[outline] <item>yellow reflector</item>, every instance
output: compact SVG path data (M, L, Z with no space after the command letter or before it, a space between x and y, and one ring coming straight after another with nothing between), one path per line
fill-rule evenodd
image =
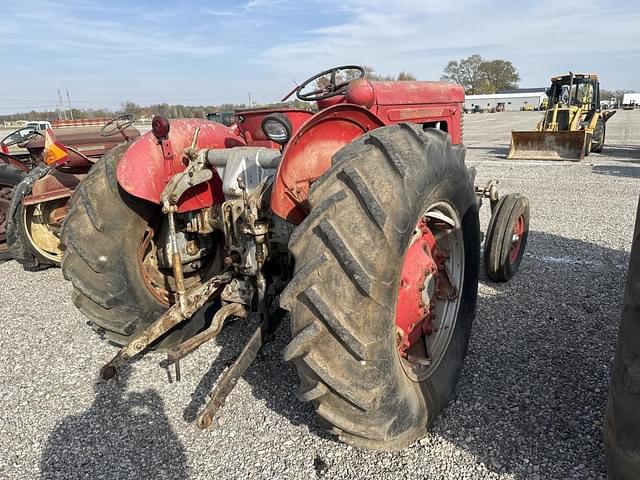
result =
M43 161L48 165L52 165L62 163L68 159L69 155L64 146L59 142L55 141L53 133L49 128L45 134Z

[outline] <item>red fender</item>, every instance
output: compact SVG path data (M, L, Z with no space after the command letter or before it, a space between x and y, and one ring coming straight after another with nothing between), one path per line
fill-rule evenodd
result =
M321 111L309 119L294 135L285 148L275 178L271 200L271 209L275 214L292 223L297 224L301 223L309 212L308 195L310 185L330 168L332 156L345 145L369 131L385 125L375 114L364 108L353 104L338 104Z
M169 180L177 173L184 170L183 151L191 145L196 127L200 127L196 148L229 148L246 144L243 138L224 125L200 119L173 120L168 138L171 145L171 154L166 157L158 140L151 131L142 136L129 147L118 163L116 174L118 182L125 191L134 196L159 204L162 192ZM181 198L178 204L178 212L186 212L208 207L223 201L222 182L214 169L214 176L208 183L198 185L187 191Z

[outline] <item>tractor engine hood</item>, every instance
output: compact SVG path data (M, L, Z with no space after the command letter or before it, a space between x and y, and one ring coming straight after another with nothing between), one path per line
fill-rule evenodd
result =
M377 81L371 81L370 83L373 88L375 96L375 102L379 105L407 105L420 104L424 105L425 103L434 104L440 103L444 104L464 102L464 90L461 86L445 82L429 81L395 81L391 82Z

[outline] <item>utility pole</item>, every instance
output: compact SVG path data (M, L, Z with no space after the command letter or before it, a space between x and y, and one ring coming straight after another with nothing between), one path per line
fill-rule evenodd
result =
M252 106L252 102L251 93L249 90L248 94L249 102L249 108L253 107Z
M69 93L68 86L65 86L68 106L69 111L70 119L73 120L73 115L72 108L71 106Z
M67 120L68 119L66 109L64 108L64 104L61 91L58 87L57 91L59 110L61 119Z

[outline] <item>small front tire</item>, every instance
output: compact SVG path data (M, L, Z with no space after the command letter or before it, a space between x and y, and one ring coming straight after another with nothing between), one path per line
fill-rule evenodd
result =
M487 231L484 249L484 263L486 272L490 279L496 282L507 282L515 275L519 268L526 246L528 238L530 213L529 203L527 198L517 194L509 194L502 197L496 206L491 218Z

